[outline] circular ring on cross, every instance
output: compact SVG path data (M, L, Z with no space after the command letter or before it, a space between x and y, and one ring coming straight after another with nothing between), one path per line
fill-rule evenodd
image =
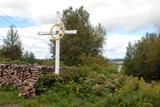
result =
M64 35L64 26L60 24L54 24L51 28L50 30L50 34L52 38L52 39L56 40L60 40ZM55 33L54 35L52 30L56 27L60 28L58 29L60 30L55 31ZM58 37L54 36L57 35L58 35Z

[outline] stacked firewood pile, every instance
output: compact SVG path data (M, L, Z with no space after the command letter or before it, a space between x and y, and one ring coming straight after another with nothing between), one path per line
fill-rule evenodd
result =
M34 87L35 83L38 79L41 74L48 73L52 73L54 71L52 67L48 67L35 65L16 65L12 64L14 65L4 64L0 64L0 86L6 86L8 85L17 86L19 90L19 96L24 96L26 97L35 96L35 92Z

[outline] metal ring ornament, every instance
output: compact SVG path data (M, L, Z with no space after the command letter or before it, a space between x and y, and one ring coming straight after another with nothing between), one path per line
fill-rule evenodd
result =
M64 35L64 26L59 24L55 24L51 27L50 32L50 34L52 38L52 39L56 40L60 40ZM59 30L63 32L60 32L63 34L57 34L60 36L58 38L53 35L55 34L52 34L52 30L56 27L59 27L61 29Z

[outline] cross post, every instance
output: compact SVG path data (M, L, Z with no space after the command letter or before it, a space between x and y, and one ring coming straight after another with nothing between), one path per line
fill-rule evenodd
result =
M77 30L65 30L64 26L61 22L61 14L58 12L57 11L56 18L56 24L55 24L51 27L50 32L38 32L38 35L50 35L52 38L53 41L54 39L56 43L55 44L55 48L56 46L55 51L55 74L59 75L60 63L60 39L66 34L77 34Z

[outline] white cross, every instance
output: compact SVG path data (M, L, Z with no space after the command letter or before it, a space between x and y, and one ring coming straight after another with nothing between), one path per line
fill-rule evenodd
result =
M60 40L64 35L65 34L77 34L77 30L63 30L65 29L63 25L62 23L61 25L61 14L58 12L57 11L56 18L56 23L58 24L53 25L51 28L50 32L38 32L38 35L51 35L52 39L56 41L56 47L55 51L56 49L55 54L55 74L59 74L60 62Z

